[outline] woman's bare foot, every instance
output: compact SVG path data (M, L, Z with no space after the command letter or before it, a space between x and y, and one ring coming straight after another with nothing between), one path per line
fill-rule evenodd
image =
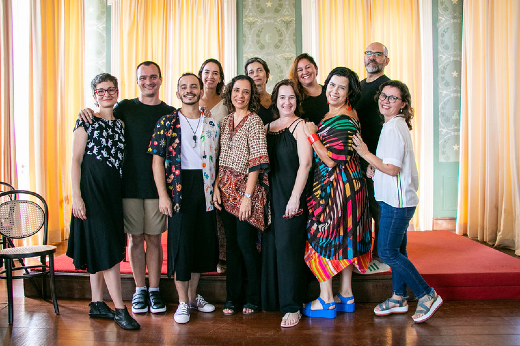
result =
M300 320L301 316L301 314L299 310L297 312L293 313L286 313L283 318L281 324L282 327L292 327L298 324Z

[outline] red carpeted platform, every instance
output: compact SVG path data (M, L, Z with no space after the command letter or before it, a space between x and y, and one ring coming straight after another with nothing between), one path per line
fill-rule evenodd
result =
M418 270L429 284L446 300L497 299L520 299L520 259L505 254L474 241L447 231L429 231L425 232L408 232L408 255ZM75 272L71 259L62 255L55 258L55 268L57 272ZM131 274L130 262L121 262L121 272L125 274ZM166 275L166 253L161 272ZM216 273L208 273L204 275L220 275Z

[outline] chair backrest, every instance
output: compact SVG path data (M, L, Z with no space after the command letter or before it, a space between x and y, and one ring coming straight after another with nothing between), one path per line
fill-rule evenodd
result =
M6 237L16 239L27 238L37 233L43 229L43 244L47 245L48 211L47 204L43 197L36 193L30 191L20 190L11 190L13 191L0 192L0 198L8 196L9 199L0 203L0 234Z
M15 190L13 186L11 184L4 182L0 182L0 192L10 191ZM5 195L7 196L0 197L0 203L7 201L12 199L10 195Z

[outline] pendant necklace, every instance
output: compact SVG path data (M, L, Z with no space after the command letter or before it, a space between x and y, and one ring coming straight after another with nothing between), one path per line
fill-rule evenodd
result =
M193 148L196 148L197 144L197 138L196 134L199 126L200 125L200 121L202 117L202 114L199 118L199 122L198 120L197 126L195 130L193 130L193 128L190 123L188 118L183 114L181 113L186 120L189 126L193 133L193 138L192 136L194 143Z

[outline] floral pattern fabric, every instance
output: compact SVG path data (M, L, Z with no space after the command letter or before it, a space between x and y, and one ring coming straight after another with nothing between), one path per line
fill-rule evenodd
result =
M181 128L179 118L178 109L171 114L164 116L158 121L148 149L149 154L161 156L165 159L165 169L167 188L172 200L174 212L179 212L182 198L181 163ZM214 209L212 202L213 191L213 187L216 176L216 168L219 138L220 134L218 122L212 118L210 112L203 112L203 127L200 139L200 153L202 161L202 169L206 207L206 211L210 211Z
M92 124L78 119L74 127L74 131L79 127L83 127L87 133L88 139L85 149L84 155L91 155L97 159L107 164L108 166L118 170L121 177L124 157L125 142L123 122L120 119L110 120L98 117L92 117Z

